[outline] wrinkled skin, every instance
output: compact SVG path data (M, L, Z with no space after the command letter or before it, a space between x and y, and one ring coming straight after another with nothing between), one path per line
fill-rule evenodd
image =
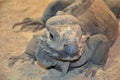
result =
M67 73L70 68L75 69L73 68L84 66L86 70L87 67L88 69L86 76L87 76L91 73L92 73L91 77L93 78L94 77L96 72L98 68L103 68L106 62L108 56L109 48L113 45L117 38L118 32L118 25L117 20L115 17L103 1L95 0L89 0L82 1L84 0L76 0L74 3L67 7L66 6L62 8L63 10L64 11L59 11L57 10L62 10L58 7L56 11L53 11L53 13L51 13L51 9L56 7L56 4L54 4L46 10L41 23L41 21L37 21L40 23L36 26L43 26L43 24L46 28L46 31L44 35L35 37L30 41L25 52L27 54L35 57L32 57L33 60L37 60L39 64L40 64L47 68L53 67L58 70L62 72L64 76ZM29 19L24 19L26 20L21 23L25 23L31 21L30 24L26 24L29 25L34 24L34 20L33 22ZM16 60L17 62L17 58L14 57L9 60L11 60L10 65L12 65ZM50 15L49 17L47 12L50 12L51 17ZM56 16L52 15L56 13ZM16 26L17 24L13 25ZM22 58L24 58L23 55ZM97 4L100 3L102 4Z
M120 0L104 0L105 2L111 10L115 15L117 18L120 18Z

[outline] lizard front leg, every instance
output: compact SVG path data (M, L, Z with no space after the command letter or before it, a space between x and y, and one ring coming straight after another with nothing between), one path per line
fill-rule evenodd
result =
M89 50L90 48L91 54L89 55L88 62L86 65L88 69L88 71L87 71L85 76L87 77L87 76L91 74L91 79L94 80L94 77L96 73L99 68L103 68L105 64L108 57L109 47L109 41L106 36L100 34L96 34L96 35L91 36L88 41L87 43L88 45Z

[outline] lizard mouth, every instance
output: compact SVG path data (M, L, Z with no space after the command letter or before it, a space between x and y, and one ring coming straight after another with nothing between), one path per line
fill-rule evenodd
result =
M84 53L85 49L83 47L79 47L79 51L78 49L74 54L76 54L71 56L65 53L67 52L64 51L58 51L53 48L49 47L49 45L46 45L47 49L50 50L51 54L50 52L49 57L51 57L57 60L64 61L74 61L80 58L83 53Z

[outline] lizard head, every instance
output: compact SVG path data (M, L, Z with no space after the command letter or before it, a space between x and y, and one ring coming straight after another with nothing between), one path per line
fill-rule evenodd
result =
M58 57L59 56L60 58L58 59L65 60L74 60L81 56L83 50L84 44L82 40L82 31L80 26L79 25L79 24L78 20L74 17L70 15L59 15L61 16L56 16L49 19L46 24L46 28L47 42L48 46L53 50L59 53Z

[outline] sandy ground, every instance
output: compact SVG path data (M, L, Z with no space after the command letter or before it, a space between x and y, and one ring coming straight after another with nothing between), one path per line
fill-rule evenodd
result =
M45 8L51 0L12 0L0 0L0 62L1 60L0 67L0 80L42 80L42 77L43 79L44 80L82 80L88 80L90 79L83 79L82 76L83 75L75 75L78 74L78 69L75 70L70 73L64 77L47 77L43 78L45 76L49 74L54 74L57 76L61 75L59 74L61 73L54 70L50 70L49 72L46 70L42 68L35 63L34 65L31 65L30 62L26 62L22 63L21 61L18 62L11 68L8 67L8 61L9 57L19 55L23 53L28 42L34 33L30 32L32 31L16 33L11 28L14 23L18 22L27 17L33 18L37 18L41 16ZM98 73L96 75L96 80L120 80L120 41L120 35L117 41L111 49L110 51L109 58L105 67L105 71L99 70L98 69Z

